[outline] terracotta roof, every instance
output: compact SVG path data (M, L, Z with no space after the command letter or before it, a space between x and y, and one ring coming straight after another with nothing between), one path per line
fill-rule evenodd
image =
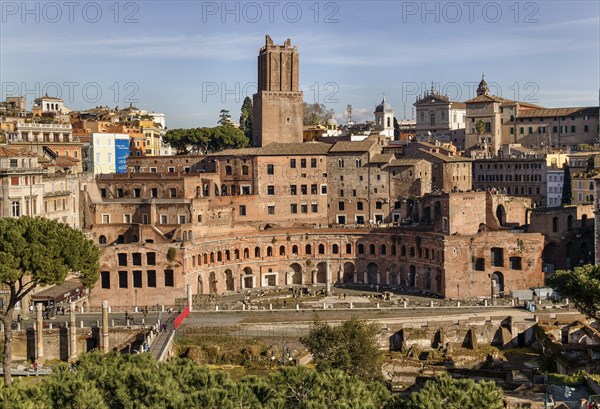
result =
M211 156L276 156L299 155L326 155L332 145L319 142L291 143L279 143L275 142L266 146L258 148L229 149L216 153Z
M451 102L451 107L455 109L466 109L466 104L463 102Z
M390 167L411 166L413 166L423 161L427 162L423 159L393 159L389 164Z
M445 162L472 162L473 160L469 158L461 156L450 156L439 153L433 152L431 152L425 149L421 148L420 147L419 151L427 154L432 156Z
M529 117L572 116L579 116L583 115L598 116L599 111L599 107L570 107L566 108L555 108L533 109L526 110L520 111L517 118Z
M361 141L339 141L334 144L329 151L333 153L340 152L362 152L369 151L377 141L368 139Z
M514 102L514 101L491 95L480 95L476 97L465 101L465 104L473 103L488 102L499 102L501 103Z
M371 158L369 162L372 163L389 163L392 158L394 158L394 155L389 153L385 153L387 154L376 154Z
M35 155L27 152L22 149L16 148L14 147L0 146L0 157L4 157L25 156L37 156Z

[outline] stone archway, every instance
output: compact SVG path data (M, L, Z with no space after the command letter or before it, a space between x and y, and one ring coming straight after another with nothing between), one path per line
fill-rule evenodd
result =
M504 294L504 278L502 273L497 271L492 274L491 279L491 289L492 297L496 297L503 296Z
M414 265L410 265L409 267L408 280L408 287L416 287L416 268Z
M504 227L506 224L506 211L503 205L501 204L497 207L496 212L496 216L499 222L500 226Z
M243 276L242 274L243 282L243 288L254 288L254 278L252 269L249 267L245 267L243 270Z
M343 267L343 283L347 284L350 283L354 283L355 268L354 264L350 262L346 262Z
M378 284L378 266L375 262L370 262L367 266L367 284Z
M291 284L294 285L301 285L302 283L302 266L298 263L292 263L290 266L293 272L292 271Z
M325 284L327 281L327 265L325 262L321 262L317 264L316 279L316 283Z

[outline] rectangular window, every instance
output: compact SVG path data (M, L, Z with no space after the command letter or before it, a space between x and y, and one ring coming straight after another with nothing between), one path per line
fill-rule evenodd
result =
M290 185L290 194L293 195L297 195L297 186L295 185Z
M290 159L290 168L296 168L296 159Z
M239 208L239 215L242 216L246 216L246 205L240 205Z
M275 193L275 186L273 185L268 185L267 188L267 194L271 196L273 196Z
M179 220L179 224L185 224L186 222L186 216L184 215L180 215L178 216Z
M18 201L13 201L11 204L12 216L15 217L20 217L21 215L20 206L20 202Z
M509 260L509 268L515 270L521 270L522 268L521 257L510 257Z
M139 188L135 188L134 191L134 197L137 198L141 197L141 189Z
M133 253L132 256L132 265L137 266L141 266L142 264L142 260L141 253Z
M305 168L307 167L307 163L306 159L301 159L300 164L301 162L301 168Z
M133 287L136 288L141 288L142 286L142 271L136 270L137 271L133 271Z
M504 262L503 255L503 249L501 248L493 247L491 250L491 265L497 267L503 267L503 260Z
M148 270L147 273L147 286L151 288L155 288L156 286L156 271L154 270Z
M119 288L128 288L128 275L127 271L120 271L118 272L119 278Z
M274 175L274 165L272 164L267 164L267 174L270 175Z
M124 216L124 223L127 224L131 224L132 220L132 215L130 214L126 214L122 215Z
M474 266L476 271L485 271L485 259L483 258L476 258L475 261L475 266Z
M576 126L572 125L571 128L571 133L576 133Z
M168 215L160 215L160 223L163 224L168 224Z
M321 193L322 195L326 195L327 193L327 185L321 185Z
M318 192L318 188L317 184L312 184L311 187L311 194L317 194Z
M268 209L268 214L272 215L275 214L275 206L273 205L269 205L267 211Z
M125 253L119 253L117 254L118 260L118 266L127 266L127 254Z
M307 185L301 185L301 193L302 195L306 195L307 193Z
M167 270L164 270L164 279L165 287L174 287L174 279L173 270L169 269L165 269Z
M316 203L312 203L311 206L311 212L316 213L318 212L318 204Z
M362 211L363 209L363 202L357 202L356 207L358 211Z
M290 211L292 214L296 214L297 212L297 204L291 204L290 207Z
M156 253L152 252L148 252L147 254L146 252L146 260L147 258L146 264L149 265L155 265L156 263Z
M106 188L101 188L100 190L101 196L102 198L106 198L107 196L107 192Z
M19 184L19 177L11 177L11 185L16 186L20 185Z
M177 192L176 188L170 188L169 191L170 192L170 196L171 198L175 198L177 194Z
M110 272L108 271L102 271L101 274L101 288L106 289L110 289Z
M338 210L342 211L345 210L345 203L343 201L339 201L341 202L338 202Z
M153 198L157 198L158 196L158 189L156 188L152 188L151 191L151 197Z
M315 158L311 158L311 168L316 168L317 166L317 159Z
M307 204L301 204L301 213L306 214L308 213L308 208Z

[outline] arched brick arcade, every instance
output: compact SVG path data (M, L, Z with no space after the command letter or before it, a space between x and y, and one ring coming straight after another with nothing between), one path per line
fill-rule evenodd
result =
M443 295L443 243L440 236L433 234L420 236L386 233L371 234L367 231L349 232L334 232L324 229L317 232L291 234L287 232L275 233L270 230L250 236L221 238L188 244L184 249L183 269L187 275L198 275L198 281L206 285L196 287L199 294L223 293L262 287L313 285L337 284L384 285L411 287ZM412 250L406 251L407 246Z

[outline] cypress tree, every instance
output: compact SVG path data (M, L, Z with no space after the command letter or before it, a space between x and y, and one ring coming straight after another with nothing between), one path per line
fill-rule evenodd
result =
M566 162L563 167L564 171L563 182L563 186L561 202L562 207L563 206L572 204L572 192L571 179L570 168Z

